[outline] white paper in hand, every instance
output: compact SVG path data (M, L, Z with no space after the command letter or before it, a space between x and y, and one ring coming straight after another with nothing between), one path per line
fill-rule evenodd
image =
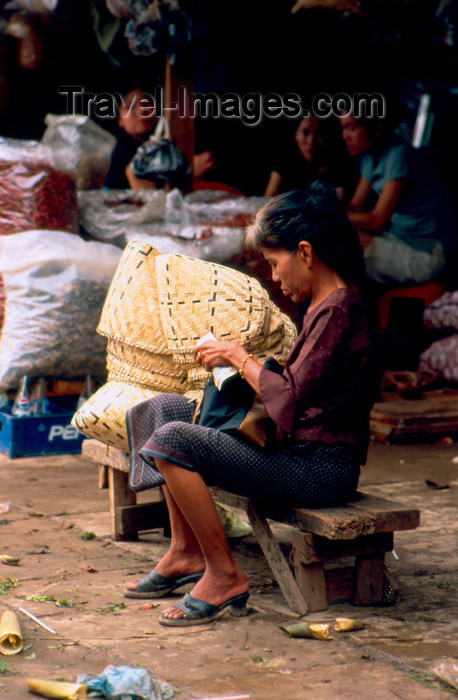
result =
M212 373L215 385L217 386L218 390L220 390L224 381L232 376L237 375L237 370L229 365L227 366L216 367L212 369ZM217 339L211 331L203 337L196 343L196 347L197 347L207 341L216 341Z

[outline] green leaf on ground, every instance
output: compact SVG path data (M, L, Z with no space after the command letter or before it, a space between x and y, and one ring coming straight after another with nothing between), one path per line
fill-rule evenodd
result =
M83 532L80 534L80 538L83 540L91 540L96 538L96 534L93 532Z

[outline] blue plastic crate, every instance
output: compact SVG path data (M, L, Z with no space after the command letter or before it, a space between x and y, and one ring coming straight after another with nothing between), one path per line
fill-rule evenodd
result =
M82 442L85 436L76 428L71 425L71 420L74 414L74 410L69 410L68 401L52 406L52 413L41 416L19 417L14 416L9 412L0 412L0 452L11 458L57 454L80 453Z

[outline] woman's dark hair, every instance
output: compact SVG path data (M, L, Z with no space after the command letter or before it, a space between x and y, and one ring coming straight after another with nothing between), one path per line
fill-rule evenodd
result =
M356 231L348 220L344 206L338 197L335 189L319 181L315 181L307 189L290 191L274 197L258 211L254 222L246 229L245 246L249 250L258 250L262 248L282 248L294 253L301 241L308 241L319 259L338 274L348 284L360 288L364 281L364 261L363 254Z

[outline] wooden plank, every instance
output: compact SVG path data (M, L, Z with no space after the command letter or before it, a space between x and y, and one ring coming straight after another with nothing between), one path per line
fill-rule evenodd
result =
M166 527L168 523L168 510L165 501L157 501L148 503L123 506L117 508L116 515L116 531L123 539L142 531Z
M370 429L373 434L395 441L418 439L425 441L438 438L442 436L458 434L458 396L449 394L414 400L401 400L382 402L377 402L372 409L370 417Z
M233 494L218 487L210 487L210 491L214 499L215 500L223 504L233 508L238 508L246 510L248 506L249 500L247 497L236 495L238 494Z
M292 509L288 512L268 513L263 515L279 522L294 525L302 530L335 540L350 540L359 537L372 535L378 532L391 532L397 530L415 529L419 523L419 511L399 503L358 492L356 499L350 503L340 507L311 509L301 508ZM215 499L231 507L247 508L248 502L247 498L231 494L221 489L213 487L211 491Z
M115 447L107 445L95 439L87 439L82 442L82 448L81 453L83 457L99 465L105 465L117 470L128 473L129 469L129 454Z
M433 419L453 418L458 424L458 397L448 395L446 396L438 396L434 398L410 399L374 403L371 413L371 418L382 421L390 421L394 419L402 419L406 424L419 421L427 424Z
M293 509L291 514L284 521L296 525L299 529L331 539L344 540L370 535L380 532L414 529L418 527L420 514L418 510L396 502L371 496L358 491L358 497L352 502L340 507L319 509Z
M342 540L351 540L357 537L375 534L375 519L372 514L364 511L356 512L352 503L345 506L323 509L293 509L286 521L302 530L331 539Z
M348 505L334 508L310 509L290 509L289 511L269 512L266 517L283 523L297 526L302 530L325 536L331 539L353 539L358 536L374 533L375 521L371 514L364 518L360 512L355 514L352 503ZM249 503L248 498L230 493L213 486L211 490L214 499L231 507L247 508Z
M258 515L253 505L249 503L247 510L248 517L257 541L263 552L277 582L289 607L295 612L301 615L306 615L308 611L308 606L295 580L291 570L282 552L278 543L275 539L268 523L266 519Z
M292 553L294 564L300 562L307 564L330 561L337 559L359 555L392 551L393 547L393 533L378 533L372 536L362 537L351 540L336 541L296 530L294 530L292 540Z
M369 512L374 519L374 533L387 532L416 529L419 525L420 521L420 512L419 510L394 501L364 494L363 497L352 502L352 507L356 513L360 512L365 518Z

